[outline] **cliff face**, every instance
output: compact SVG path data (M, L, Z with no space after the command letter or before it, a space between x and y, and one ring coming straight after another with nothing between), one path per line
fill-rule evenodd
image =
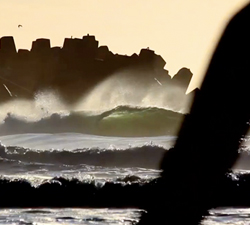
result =
M192 75L190 71L179 71L177 76L172 79L164 68L166 63L163 58L150 49L141 49L139 55L135 54L130 56L115 54L111 52L107 46L100 46L95 36L87 35L81 39L75 38L65 38L63 47L51 47L50 40L41 38L33 41L31 50L19 49L17 53L13 37L1 37L0 42L0 102L8 101L14 97L32 99L36 92L49 88L57 91L66 103L74 103L82 96L89 92L93 87L114 73L123 70L138 71L141 71L137 74L143 79L149 79L149 77L143 77L143 71L150 75L150 79L155 79L163 85L169 86L169 85L181 87L186 91Z

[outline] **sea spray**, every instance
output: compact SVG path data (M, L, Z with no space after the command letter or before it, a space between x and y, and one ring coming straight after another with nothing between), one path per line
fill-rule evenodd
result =
M63 102L58 92L49 89L37 92L33 100L29 100L14 98L12 100L1 105L0 119L1 123L0 135L4 135L17 133L48 132L57 133L66 132L75 132L99 135L124 136L150 136L170 134L175 134L181 122L180 115L176 112L187 113L191 96L185 95L185 90L177 86L170 86L164 76L153 79L151 74L147 71L133 69L121 71L114 74L101 82L79 100L77 104L73 104L69 105ZM126 110L123 106L127 106Z
M179 112L187 113L189 110L190 101L192 97L185 94L185 89L178 86L172 86L167 83L167 79L163 76L155 80L148 71L138 70L132 69L134 70L125 70L115 73L97 85L75 105L74 110L82 110L105 111L116 107L120 105L128 105L132 107L157 107L171 110ZM157 81L160 80L161 86Z
M45 91L44 91L36 93L34 100L21 99L17 98L13 98L13 100L4 103L0 105L0 121L3 122L3 121L6 117L7 116L14 116L17 118L21 119L28 121L36 121L47 116L49 116L54 113L67 113L68 111L67 105L63 104L60 100L60 98L55 91L49 90Z

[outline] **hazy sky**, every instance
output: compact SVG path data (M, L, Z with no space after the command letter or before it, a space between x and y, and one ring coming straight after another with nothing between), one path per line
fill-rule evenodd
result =
M215 46L225 24L228 19L238 10L244 5L250 1L246 0L0 0L0 37L9 35L14 36L17 48L23 48L30 49L32 41L38 38L51 38L51 46L62 46L65 37L82 37L88 33L94 35L101 45L107 45L113 53L125 54L130 55L134 53L139 53L140 49L148 47L164 58L167 63L166 68L172 76L182 67L190 68L194 75L191 88L195 87L199 83L207 64L212 51ZM23 27L21 28L17 27L20 23Z

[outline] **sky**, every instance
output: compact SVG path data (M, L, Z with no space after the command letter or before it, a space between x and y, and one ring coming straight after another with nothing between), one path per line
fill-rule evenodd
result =
M0 37L5 36L13 36L16 44L17 49L30 49L32 42L38 38L49 38L51 41L51 46L62 46L65 37L72 37L79 38L87 34L95 35L100 45L107 45L113 53L131 55L134 53L139 53L142 48L150 48L163 57L167 64L164 68L169 71L170 75L174 75L181 67L187 67L192 71L193 75L189 91L200 85L212 53L227 22L232 16L232 15L250 1L248 0L0 0ZM22 27L18 28L19 23Z

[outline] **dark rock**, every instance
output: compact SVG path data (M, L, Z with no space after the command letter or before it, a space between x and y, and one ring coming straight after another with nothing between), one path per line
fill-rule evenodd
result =
M65 38L62 48L58 47L51 47L49 39L41 38L33 41L31 51L20 49L16 55L16 51L13 37L1 37L0 62L0 70L2 75L7 79L6 84L12 93L13 93L19 98L33 99L36 92L50 88L56 91L64 102L70 104L74 104L87 93L96 85L104 80L109 76L121 71L129 70L129 74L135 74L136 79L142 79L145 85L148 81L148 85L159 85L159 83L166 88L176 85L172 82L167 70L163 69L166 63L161 56L155 54L154 50L146 49L141 49L139 55L133 54L130 56L112 53L107 46L102 46L98 47L98 42L93 35L87 35L82 38ZM0 102L10 100L4 87L0 90L3 92ZM181 82L188 86L188 79L181 78ZM185 73L180 71L178 77Z
M48 54L48 53L50 49L50 41L49 39L40 38L40 39L35 40L37 41L33 41L32 45L31 52L37 54Z
M184 88L186 91L191 80L193 75L191 71L190 70L190 69L183 67L185 68L182 68L174 75L172 79L175 84L179 86Z
M1 38L0 39L0 50L1 54L8 55L12 55L16 53L16 49L14 41L14 38L11 36L6 36Z

